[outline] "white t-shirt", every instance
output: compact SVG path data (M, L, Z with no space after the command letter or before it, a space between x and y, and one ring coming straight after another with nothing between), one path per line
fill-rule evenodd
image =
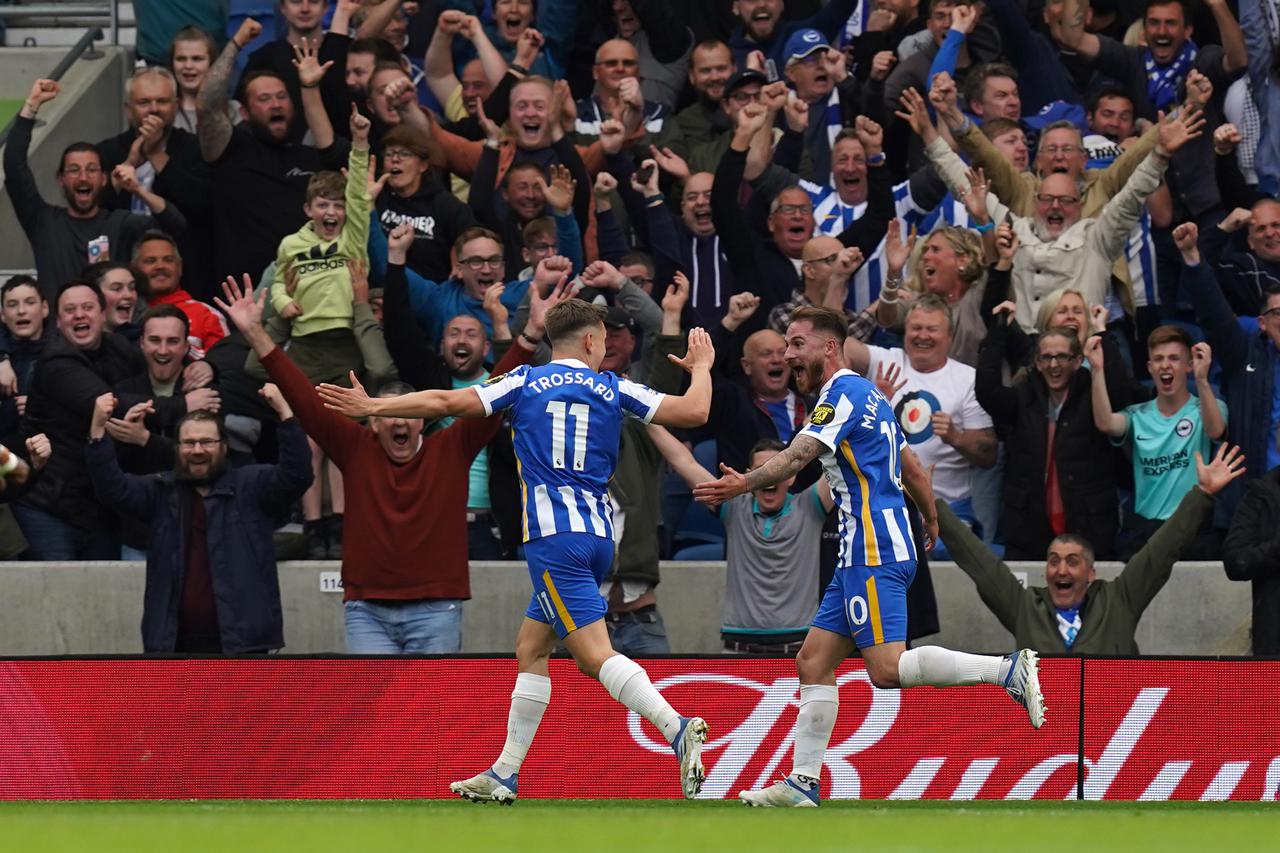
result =
M934 465L933 488L935 496L950 503L970 497L972 465L961 453L934 435L930 419L935 412L945 412L951 416L954 428L971 430L991 428L993 424L990 417L977 402L975 388L976 372L974 368L950 358L941 369L927 373L917 372L911 367L904 350L899 348L886 349L869 345L870 360L867 376L874 383L878 365L897 365L902 371L899 379L907 382L890 401L907 442L926 468Z

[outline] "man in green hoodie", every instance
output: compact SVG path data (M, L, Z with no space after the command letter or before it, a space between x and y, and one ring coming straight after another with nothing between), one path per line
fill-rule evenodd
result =
M1134 633L1144 611L1165 584L1183 547L1192 540L1212 506L1212 497L1245 472L1243 455L1238 447L1222 445L1209 465L1196 452L1197 484L1186 493L1173 515L1161 526L1114 580L1098 580L1094 569L1092 547L1083 537L1068 532L1050 541L1045 571L1045 587L1023 587L1004 563L996 557L942 501L937 501L941 536L958 566L972 578L984 603L1014 636L1017 645L1041 652L1139 655Z

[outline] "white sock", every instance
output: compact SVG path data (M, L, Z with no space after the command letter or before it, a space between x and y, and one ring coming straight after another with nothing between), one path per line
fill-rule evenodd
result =
M832 685L801 685L799 711L796 726L792 776L802 775L814 780L819 780L827 746L836 720L838 709L838 688Z
M532 673L522 672L517 677L513 691L509 713L507 737L501 754L493 766L494 773L505 779L519 772L551 697L551 681L548 677Z
M933 646L922 646L902 653L899 664L899 682L903 689L920 686L951 686L983 683L992 684L1002 684L1011 664L1007 657L974 655Z
M607 659L600 668L599 680L612 697L654 724L662 733L668 742L672 742L679 731L679 715L654 687L646 673L640 665L623 655L617 654Z

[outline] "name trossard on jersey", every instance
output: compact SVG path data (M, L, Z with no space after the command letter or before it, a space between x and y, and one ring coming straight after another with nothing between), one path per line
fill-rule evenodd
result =
M649 423L666 395L611 373L597 373L580 361L563 358L538 367L523 365L505 374L493 377L477 389L487 414L511 408L513 444L522 488L524 542L564 532L590 533L609 539L614 538L607 484L617 464L622 419L629 414Z
M822 456L823 469L839 510L840 566L863 565L872 567L897 562L915 561L916 552L901 480L901 453L907 446L889 403L871 382L851 371L841 369L824 386L809 422L801 434L813 436L830 450Z

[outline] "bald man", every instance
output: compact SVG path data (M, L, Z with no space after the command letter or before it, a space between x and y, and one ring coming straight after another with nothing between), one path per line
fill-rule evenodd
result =
M665 106L645 100L638 77L639 57L636 47L628 41L621 39L612 39L603 43L597 50L592 70L595 85L592 95L577 102L577 117L574 130L576 144L589 145L600 133L600 125L607 119L614 118L622 121L630 132L642 125L651 142L664 143L669 110Z
M784 334L794 310L803 307L826 307L844 313L849 325L849 334L860 340L866 340L875 331L876 323L869 309L862 312L845 309L849 278L862 262L859 249L844 247L839 239L820 234L808 240L801 250L800 286L793 290L789 300L774 307L768 317L768 328Z
M719 461L737 470L750 465L752 448L760 439L770 438L786 443L807 423L808 412L803 398L790 389L791 370L786 362L786 341L777 331L765 328L750 334L743 343L739 364L741 372L730 376L727 370L718 369L712 372L713 390L711 408L706 424L693 435L695 440L714 438L717 443ZM667 353L681 354L684 331L682 324L687 292L682 292L663 300L663 325L655 343L655 361L664 360ZM731 310L712 331L713 338L723 343L726 353L734 348L734 338L751 311ZM668 393L679 392L681 374L671 371L655 372L648 377L653 388ZM802 490L815 482L820 472L820 466L809 464L797 477L793 490ZM737 299L751 296L743 293Z

